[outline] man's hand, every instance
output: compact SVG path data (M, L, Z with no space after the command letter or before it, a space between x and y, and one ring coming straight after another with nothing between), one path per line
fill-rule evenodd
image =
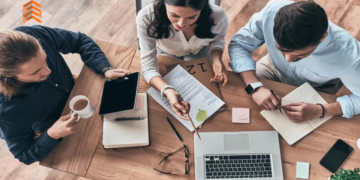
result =
M184 102L184 101L179 93L172 89L166 89L164 92L164 93L168 100L171 106L173 111L181 118L185 120L189 120L189 117L183 115L189 113L190 107L189 103Z
M67 115L62 117L53 124L47 131L48 135L52 138L54 139L58 139L74 134L74 128L76 124L77 117L71 117L72 112L69 112L71 113Z
M217 59L213 59L213 69L215 76L209 80L211 81L209 82L223 82L223 86L225 86L226 85L228 81L227 70L222 61L223 60Z
M121 77L123 77L129 74L130 73L131 73L130 71L123 69L111 69L105 72L105 78L108 79L115 80Z
M322 115L322 111L323 111L320 105L318 105L307 103L301 102L299 103L293 103L288 105L282 106L282 109L286 111L285 112L292 121L299 122L310 120L321 117Z
M267 110L276 110L280 108L281 108L281 97L274 92L275 96L276 94L276 99L274 96L269 89L268 89L264 87L259 87L252 95L253 99L262 109Z

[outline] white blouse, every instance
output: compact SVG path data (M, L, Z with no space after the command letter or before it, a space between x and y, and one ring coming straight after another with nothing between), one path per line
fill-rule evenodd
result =
M216 34L218 35L213 38L200 39L194 35L187 41L182 31L176 31L172 25L169 27L174 30L172 34L171 32L169 38L158 39L150 37L147 33L147 29L154 17L153 3L139 10L136 20L137 28L137 35L139 39L139 44L141 51L141 57L142 73L146 81L149 83L152 78L156 76L161 76L159 72L156 55L157 55L156 46L166 53L180 57L191 54L197 54L203 47L208 46L208 52L210 53L216 49L224 50L225 44L225 37L227 32L228 24L228 19L223 9L215 4L209 3L212 10L212 16L216 25L212 26L212 33Z

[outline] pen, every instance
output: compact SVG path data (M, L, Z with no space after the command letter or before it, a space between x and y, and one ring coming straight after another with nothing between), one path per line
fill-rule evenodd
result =
M272 91L274 90L270 90L273 95L274 96L276 100L278 100L274 92ZM283 114L281 108L279 108L280 113Z
M201 142L201 138L192 120L189 114L190 113L187 114L192 125L194 129L194 130L198 137Z
M166 118L172 128L176 134L179 140L182 141L182 138L181 137L171 122L167 116Z
M132 120L142 120L145 118L143 117L122 117L120 118L116 118L115 121L119 121Z

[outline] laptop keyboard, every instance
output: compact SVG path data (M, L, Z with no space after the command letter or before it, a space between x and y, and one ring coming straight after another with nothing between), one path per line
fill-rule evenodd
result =
M269 154L258 154L254 155L205 155L206 179L231 179L238 178L236 179L245 178L272 178L273 176L271 163L271 159Z

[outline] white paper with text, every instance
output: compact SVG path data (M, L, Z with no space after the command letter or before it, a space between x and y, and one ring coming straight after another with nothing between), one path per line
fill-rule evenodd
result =
M191 106L189 114L193 121L196 128L200 125L213 114L221 107L225 104L225 103L208 89L195 78L179 65L178 65L166 75L164 76L164 80L170 85L174 87L175 89L181 96L185 101L189 102ZM173 111L167 98L161 96L159 91L152 87L146 92L159 103L163 107L178 120L186 127L191 131L194 131L190 121L184 120L177 116L177 114Z

